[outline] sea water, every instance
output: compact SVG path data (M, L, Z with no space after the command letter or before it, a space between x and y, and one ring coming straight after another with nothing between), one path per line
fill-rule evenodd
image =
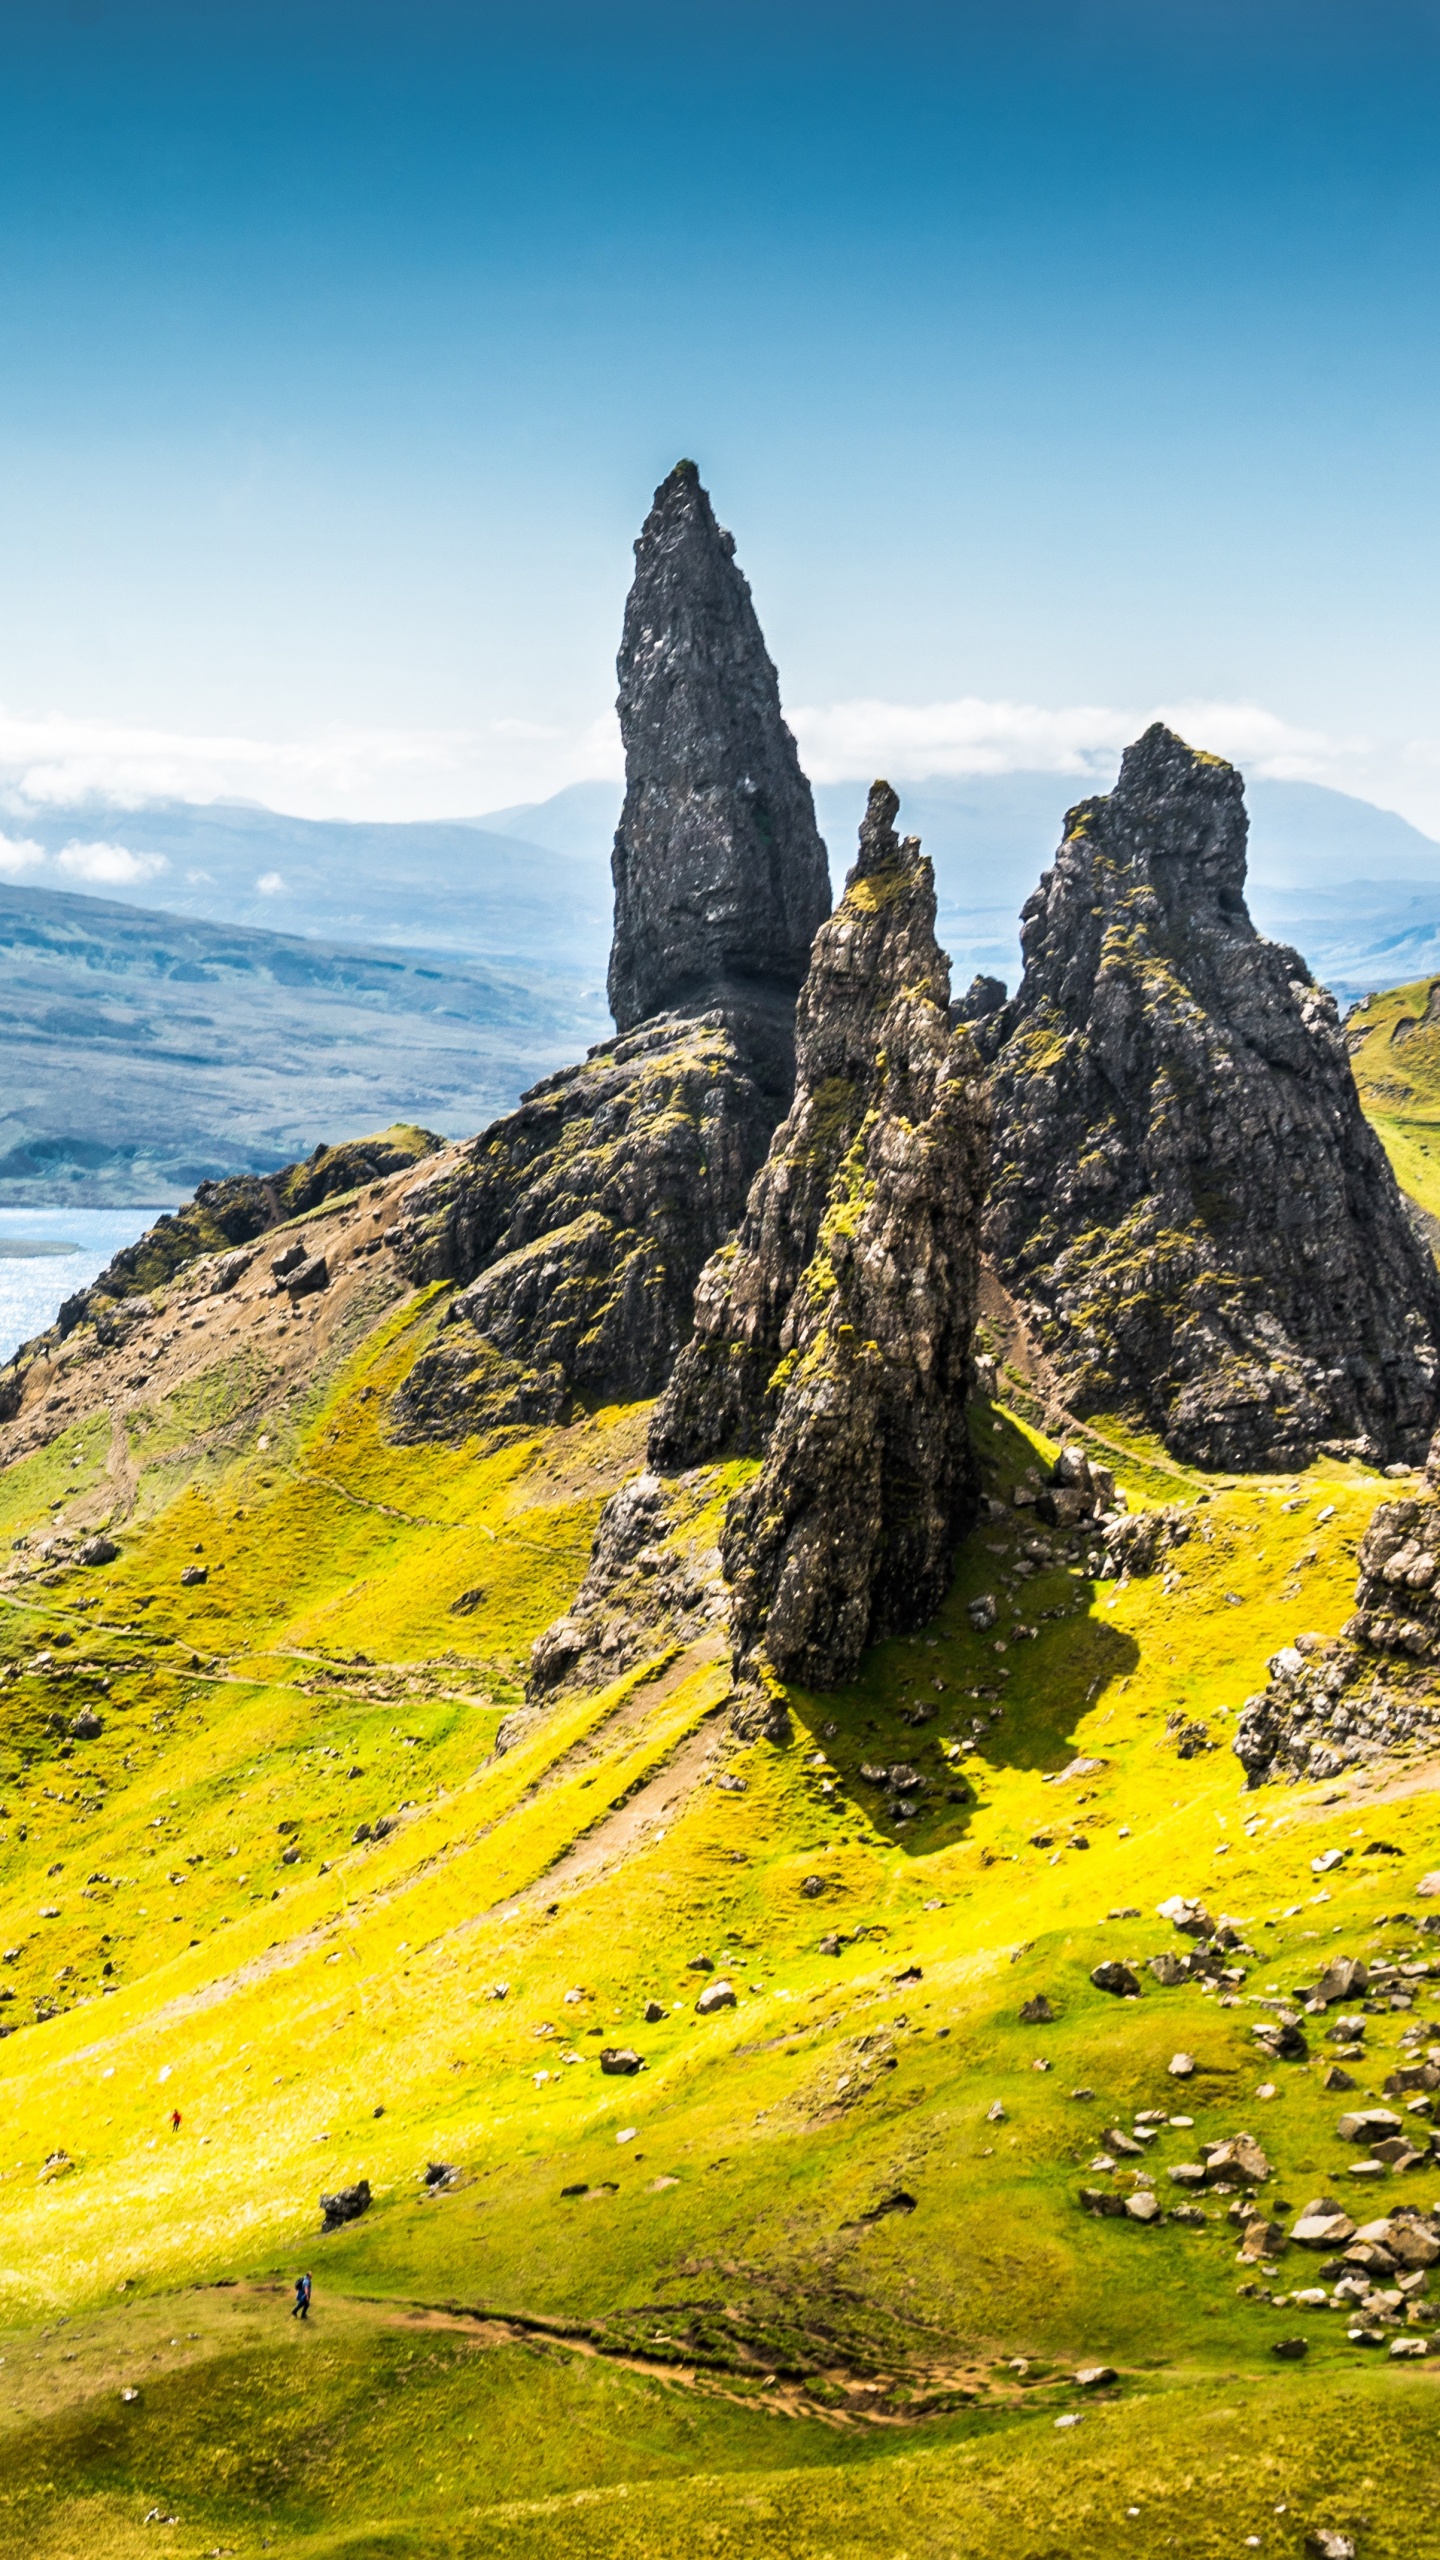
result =
M160 1213L160 1204L103 1210L0 1207L0 1360L7 1360L20 1344L52 1323L63 1301L96 1278L119 1249L145 1233Z

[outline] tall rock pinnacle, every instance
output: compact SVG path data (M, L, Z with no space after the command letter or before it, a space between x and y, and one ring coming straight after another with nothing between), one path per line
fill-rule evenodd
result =
M1247 826L1240 773L1155 724L1126 753L1115 791L1071 810L1057 860L1023 910L1024 979L1015 999L976 1026L992 1068L997 1142L985 1239L1037 1331L1072 1410L1130 1414L1186 1461L1206 1468L1291 1469L1326 1448L1373 1460L1424 1455L1440 1371L1440 1278L1411 1230L1386 1156L1362 1116L1333 1001L1296 952L1259 937L1244 904Z
M979 1060L967 1030L948 1026L949 967L936 942L933 871L915 839L896 838L894 791L875 784L841 905L819 933L796 1017L796 1098L753 1185L739 1233L713 1256L696 1286L695 1328L651 1425L651 1462L674 1470L729 1452L759 1452L761 1473L731 1501L721 1542L740 1663L760 1649L773 1672L821 1688L853 1676L867 1642L923 1622L940 1604L975 1492L965 1410L991 1122Z
M432 1342L398 1392L393 1420L402 1437L452 1438L480 1428L562 1419L576 1391L628 1398L658 1391L690 1329L695 1277L742 1213L749 1184L792 1092L795 997L829 901L826 857L746 584L691 463L681 463L662 486L640 538L619 663L629 784L614 855L617 900L610 986L619 1032L578 1066L548 1078L409 1195L396 1250L412 1281L456 1283Z
M826 857L794 742L781 714L778 684L730 534L719 527L693 462L681 461L660 486L636 547L636 565L617 666L628 787L614 846L615 924L608 985L612 1012L621 1032L662 1010L771 994L788 1005L805 976L814 935L831 908Z

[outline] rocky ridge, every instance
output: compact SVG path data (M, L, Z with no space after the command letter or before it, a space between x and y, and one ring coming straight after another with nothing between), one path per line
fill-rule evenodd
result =
M726 1455L760 1456L760 1473L730 1501L720 1540L736 1665L826 1688L852 1676L868 1642L924 1622L939 1604L977 1493L965 1417L990 1123L978 1061L968 1033L948 1023L948 966L936 943L933 874L916 841L895 836L896 794L875 785L841 906L819 933L796 1015L796 1098L754 1183L739 1231L710 1260L695 1291L695 1329L652 1421L646 1518L664 1513L668 1481ZM603 1521L583 1604L536 1646L535 1682L544 1688L596 1650L629 1556L627 1490Z
M1307 1464L1320 1449L1373 1461L1418 1458L1433 1420L1440 1355L1440 1278L1413 1235L1385 1156L1362 1116L1333 1002L1296 953L1260 938L1244 905L1246 823L1240 774L1156 724L1126 753L1116 790L1072 809L1055 863L1023 910L1024 981L1014 1000L976 1018L978 1043L993 1066L997 1148L985 1239L1053 1361L1073 1412L1125 1411L1187 1462L1213 1469L1278 1469Z
M398 1435L410 1440L563 1418L576 1392L625 1399L656 1393L688 1333L694 1280L733 1225L793 1085L793 1004L815 929L830 907L825 854L747 585L691 463L663 482L641 535L618 666L628 789L615 849L616 919L609 987L619 1032L578 1066L547 1078L408 1197L397 1250L412 1283L459 1283L431 1349L414 1368L393 1408Z

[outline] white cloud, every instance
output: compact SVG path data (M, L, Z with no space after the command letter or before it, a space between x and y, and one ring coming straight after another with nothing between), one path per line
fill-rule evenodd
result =
M22 816L28 809L77 807L93 800L134 809L159 799L195 803L245 799L300 816L393 819L465 815L549 794L569 783L618 769L618 732L612 715L574 730L537 720L500 717L463 731L332 728L298 739L263 738L224 732L188 733L58 713L29 714L0 707L0 804Z
M1440 741L1380 739L1298 726L1253 703L1190 699L1118 708L1096 704L1059 707L965 696L955 701L913 705L872 698L787 710L807 770L815 781L867 780L881 773L915 782L929 775L987 775L1024 770L1045 770L1109 783L1119 752L1158 717L1195 745L1226 755L1247 775L1312 781L1395 810L1426 832L1440 834Z
M572 727L506 715L461 732L339 728L291 739L174 731L52 713L33 715L0 709L0 811L9 811L15 833L0 846L0 878L44 870L44 857L28 844L27 816L102 801L134 808L164 798L196 804L243 799L300 816L375 819L469 816L550 795L573 781L616 777L624 771L617 723L610 709ZM1297 725L1254 703L1198 699L1126 706L1088 703L1054 706L979 697L911 704L873 696L788 709L806 767L816 781L998 773L1042 769L1106 785L1121 749L1158 715L1193 741L1234 758L1246 773L1318 781L1397 810L1428 832L1440 833L1440 739L1368 738ZM58 863L72 877L118 886L151 874L86 869L89 848L67 848ZM112 846L104 858L145 864L159 860ZM269 874L259 886L272 897L285 885Z
M76 840L65 845L55 858L57 868L68 877L93 885L127 886L156 877L169 868L166 857L157 853L138 852L118 844L102 841L83 842Z
M1265 773L1332 781L1371 752L1367 740L1338 740L1285 723L1258 706L1215 702L1187 702L1118 709L1091 704L1052 709L1033 704L968 698L916 706L865 698L821 708L799 707L789 715L808 768L815 780L865 779L889 766L913 779L929 773L955 775L1042 770L1082 776L1109 769L1117 753L1158 717L1190 739Z
M285 892L287 885L282 875L272 870L259 876L255 884L257 891L266 896L274 896Z
M43 868L47 860L44 848L31 840L0 835L0 878L15 880L36 869Z

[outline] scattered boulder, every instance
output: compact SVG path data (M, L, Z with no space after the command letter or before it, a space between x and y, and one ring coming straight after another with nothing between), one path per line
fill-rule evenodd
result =
M1193 2076L1197 2066L1194 2057L1187 2052L1181 2051L1173 2055L1167 2067L1170 2075L1179 2078Z
M1104 2364L1077 2369L1073 2378L1078 2386L1087 2389L1098 2389L1114 2383L1119 2379L1116 2369Z
M1291 2336L1272 2342L1270 2351L1277 2359L1289 2361L1301 2361L1308 2353L1308 2340L1300 2336Z
M77 1550L77 1562L88 1567L99 1567L118 1559L121 1551L116 1543L105 1535L98 1535L83 1542Z
M1303 2033L1295 2021L1284 2019L1256 2021L1253 2030L1259 2049L1271 2060L1302 2061L1308 2058L1309 2048Z
M1161 2219L1162 2210L1158 2200L1150 2190L1142 2189L1124 2199L1123 2209L1127 2218L1143 2225L1153 2224Z
M666 2013L664 2005L656 1999L650 1999L645 2005L643 2016L646 2023L655 2024L664 2020Z
M807 1898L817 1898L823 1894L825 1889L824 1881L820 1876L812 1874L805 1877L802 1881L800 1891ZM883 1770L874 1773L882 1779L886 1774ZM867 1774L862 1770L862 1775Z
M1027 2024L1054 2023L1058 2014L1046 1995L1041 1992L1023 2004L1019 2013L1020 2021Z
M1352 2091L1357 2085L1353 2077L1338 2063L1330 2064L1321 2081L1321 2088L1328 2092Z
M1201 2146L1208 2184L1231 2182L1253 2185L1264 2183L1271 2175L1269 2162L1257 2141L1246 2131L1215 2144Z
M286 1277L284 1286L292 1301L328 1289L330 1276L325 1255L321 1253L303 1260Z
M191 1564L183 1569L179 1578L182 1587L191 1587L205 1584L208 1580L208 1567Z
M428 2162L423 2175L423 2180L426 2190L432 2192L452 2184L457 2176L455 2168L450 2164Z
M1167 1949L1151 1958L1148 1967L1153 1979L1163 1987L1175 1987L1189 1978L1186 1961Z
M270 1265L272 1274L276 1280L283 1280L298 1269L307 1259L307 1244L302 1240L294 1239L278 1254L272 1257Z
M697 1954L688 1960L687 1970L709 1973L714 1971L713 1959L707 1954L702 1952Z
M1117 1960L1107 1960L1093 1969L1090 1976L1092 1984L1103 1991L1119 1997L1139 1997L1141 1990L1139 1979L1128 1965Z
M1314 2560L1356 2560L1356 2544L1353 2536L1340 2530L1317 2527L1307 2535L1305 2548Z
M362 2178L353 2185L331 2194L322 2194L320 2198L324 2231L330 2231L358 2218L368 2210L372 2200L371 2190L368 2180Z
M1369 1981L1369 1969L1364 1960L1340 1956L1331 1959L1322 1972L1315 1987L1313 1998L1327 2005L1354 1997L1364 1997Z
M723 2008L737 2006L736 1994L731 1983L723 1978L706 1985L695 2005L696 2013L701 2016L708 2016Z
M1343 2247L1354 2238L1356 2227L1337 2200L1320 2197L1308 2203L1292 2227L1291 2236L1300 2246L1330 2251Z
M104 1730L103 1720L94 1709L87 1707L82 1709L72 1718L69 1728L71 1736L78 1740L93 1740L99 1738Z
M1350 2112L1340 2118L1336 2129L1340 2140L1372 2144L1375 2138L1403 2133L1403 2119L1393 2111L1382 2107L1371 2107Z
M643 2067L640 2055L632 2048L603 2046L599 2057L602 2073L609 2075L628 2076L636 2073Z

